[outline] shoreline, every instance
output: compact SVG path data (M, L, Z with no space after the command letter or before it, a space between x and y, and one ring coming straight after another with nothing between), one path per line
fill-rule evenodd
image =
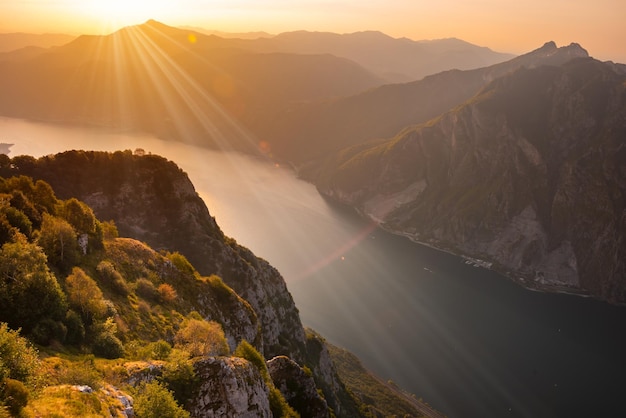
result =
M465 261L466 264L492 271L500 275L527 290L537 292L559 294L564 294L588 298L593 298L607 303L611 303L603 299L593 296L583 289L569 287L556 285L548 285L531 281L531 278L520 277L516 277L512 271L502 268L498 268L494 261L481 259L449 249L443 248L431 243L421 241L409 232L393 229L368 215L361 210L353 207L353 208L358 215L372 222L381 230L388 233L406 238L413 243L419 245L438 251L446 253Z

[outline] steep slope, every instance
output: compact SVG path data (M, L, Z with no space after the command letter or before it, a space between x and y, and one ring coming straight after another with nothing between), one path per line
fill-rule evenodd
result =
M237 298L213 297L199 289L185 293L187 298L198 298L199 312L223 323L233 325L226 335L231 347L244 338L254 344L266 359L283 355L313 370L317 387L323 389L325 400L338 416L358 416L353 400L338 377L322 340L315 335L305 335L297 309L282 277L276 269L222 233L185 173L173 163L155 155L134 155L130 151L110 153L98 152L71 151L38 159L27 156L5 157L0 163L0 176L26 175L50 183L60 198L77 197L89 204L100 219L113 219L122 235L141 240L160 250L178 251L185 255L203 276L219 276L237 294ZM128 246L133 248L140 265L154 266L159 271L163 261L160 255L131 239ZM236 311L224 316L210 306L231 306Z
M429 122L407 129L391 140L347 149L330 159L319 182L319 189L324 195L356 207L388 229L408 236L417 241L478 259L531 287L587 293L614 302L626 302L626 153L626 73L621 66L581 57L561 65L519 70L495 80L465 104Z
M297 310L280 274L265 261L257 258L251 252L223 234L185 173L173 163L154 155L133 155L130 151L112 153L72 151L42 158L17 157L13 159L19 173L50 183L60 198L77 197L91 206L99 218L114 220L121 234L141 240L158 249L167 249L183 253L202 275L216 274L252 305L260 319L264 339L263 354L270 358L281 353L300 360L304 358L305 337Z
M474 96L481 88L496 78L522 67L532 68L543 65L558 65L576 57L587 57L587 52L576 44L558 48L552 41L536 50L503 63L479 69L466 71L452 70L429 76L421 80L409 83L385 85L350 97L327 101L307 104L291 108L263 124L254 127L261 137L272 138L273 149L278 156L300 164L319 158L339 149L371 140L391 137L405 127L424 122L443 113ZM315 173L302 173L308 177L314 177Z

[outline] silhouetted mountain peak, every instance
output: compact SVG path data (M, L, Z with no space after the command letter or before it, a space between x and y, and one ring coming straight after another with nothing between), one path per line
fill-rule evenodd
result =
M555 42L553 41L548 41L540 48L538 50L552 51L557 49L557 46Z
M572 43L567 46L558 47L554 41L550 41L545 43L542 47L535 50L525 55L542 56L551 56L557 54L571 58L576 57L589 57L588 52L577 43Z

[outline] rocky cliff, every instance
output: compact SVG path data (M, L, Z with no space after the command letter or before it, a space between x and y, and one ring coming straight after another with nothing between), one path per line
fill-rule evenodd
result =
M324 195L353 206L388 229L427 244L480 260L530 287L586 293L614 302L626 302L626 113L626 74L621 66L580 57L563 64L521 69L493 80L472 99L435 119L404 131L391 140L346 149L328 160L317 186Z
M216 320L224 326L231 350L244 338L253 344L265 358L286 356L301 365L306 365L315 372L315 379L324 390L328 404L340 416L354 408L338 378L331 362L325 356L311 356L311 343L318 352L317 341L306 337L296 307L283 279L277 270L223 234L184 172L171 162L154 155L135 155L130 151L114 153L72 151L37 159L21 155L1 163L0 176L23 174L49 182L60 198L76 197L88 203L101 220L113 219L121 234L143 241L155 248L182 252L203 276L218 275L232 290L222 292L199 288L182 296L196 300L199 312L209 319ZM166 262L158 253L137 241L120 239L108 247L112 252L120 245L124 253L129 251L151 269L164 270Z

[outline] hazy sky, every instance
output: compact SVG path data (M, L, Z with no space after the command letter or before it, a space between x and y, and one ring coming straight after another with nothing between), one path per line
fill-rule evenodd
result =
M0 0L0 32L17 32L108 33L122 26L140 23L152 18L174 26L187 25L232 32L261 31L276 33L300 29L344 33L366 30L379 30L395 37L407 37L415 40L455 37L502 52L523 53L536 48L553 39L559 46L578 41L595 58L626 63L626 0L534 0L520 1L496 0L201 0Z

